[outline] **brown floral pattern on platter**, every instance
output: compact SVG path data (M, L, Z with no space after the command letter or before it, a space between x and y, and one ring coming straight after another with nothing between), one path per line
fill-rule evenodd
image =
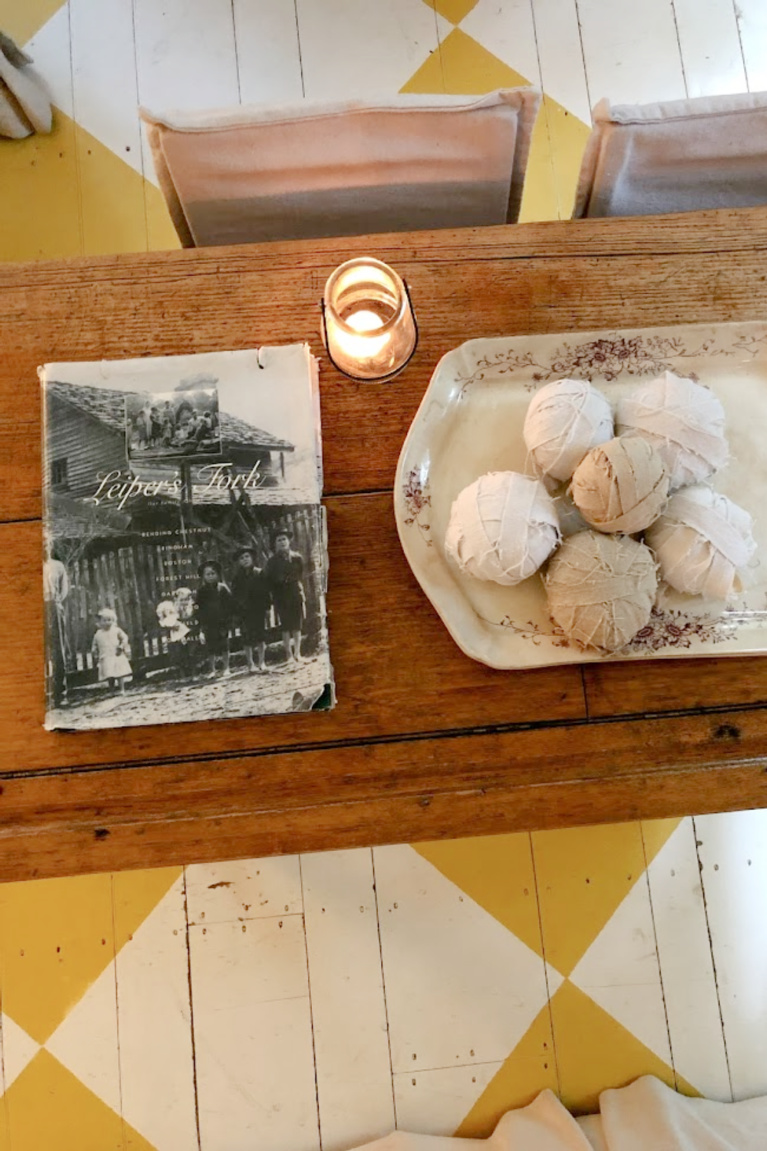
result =
M659 375L667 369L697 380L696 373L684 371L684 360L693 360L702 356L737 356L754 358L767 345L767 335L758 337L747 333L736 333L728 344L719 344L714 337L701 340L690 348L682 336L668 336L657 334L639 334L631 335L614 332L590 341L579 342L567 341L557 346L548 363L542 363L529 352L520 353L511 349L478 359L473 373L456 376L462 395L470 385L481 382L489 376L501 376L528 371L531 377L522 383L527 391L535 391L540 384L564 377L590 380L595 376L607 381L614 381L620 376L638 377Z
M538 381L545 381L552 377L551 368L538 362L530 352L518 353L510 350L479 358L474 371L468 375L456 374L456 382L461 385L461 395L464 395L469 386L482 381L489 375L503 376L533 368L532 379ZM534 390L534 385L525 383L526 390Z
M747 622L748 613L736 619L728 619L727 615L711 620L705 620L677 611L665 611L653 607L650 620L624 648L623 652L640 655L657 652L667 648L690 649L694 642L717 644L732 639L741 624ZM565 648L572 647L585 650L581 644L568 638L561 628L551 622L549 626L543 626L531 620L521 623L506 615L499 623L501 627L511 630L515 635L538 646L546 639L552 647Z
M509 630L521 638L530 641L536 646L540 646L543 639L550 641L552 647L567 648L575 645L565 634L563 630L551 622L547 629L534 621L529 620L521 624L506 615L498 625Z
M412 468L403 486L403 497L408 514L403 522L407 526L413 526L417 527L423 538L427 547L432 547L433 543L430 533L431 529L430 524L421 518L428 516L428 510L431 505L431 499L428 480L422 482L420 469Z
M650 620L627 645L627 650L633 652L655 652L665 648L678 648L689 649L694 642L717 644L733 638L737 630L738 623L727 621L726 617L707 620L687 615L680 611L663 611L654 607Z

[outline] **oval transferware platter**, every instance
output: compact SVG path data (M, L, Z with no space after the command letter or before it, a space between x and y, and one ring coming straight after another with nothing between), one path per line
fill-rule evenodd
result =
M471 657L499 669L517 669L573 662L767 653L767 322L744 323L560 334L472 340L445 355L438 364L402 448L395 479L394 504L396 522L404 553L417 579L458 646ZM530 474L522 432L527 407L538 386L563 377L588 379L615 404L620 395L666 370L697 379L715 392L725 408L731 462L714 477L714 486L751 512L758 551L748 575L748 590L726 608L662 589L649 624L619 653L609 656L584 650L567 639L550 620L540 573L509 589L462 574L445 553L443 543L452 504L461 489L487 471L514 470Z

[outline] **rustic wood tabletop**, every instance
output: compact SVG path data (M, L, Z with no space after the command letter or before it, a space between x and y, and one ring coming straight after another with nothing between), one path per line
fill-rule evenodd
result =
M0 880L653 817L767 805L767 659L755 657L574 665L517 672L496 672L468 659L455 646L410 572L397 538L390 496L399 449L435 366L442 355L470 337L755 319L767 316L767 214L767 208L627 220L582 221L96 258L0 267ZM321 390L330 558L329 619L339 705L331 712L66 734L43 730L39 363L199 352L305 341L322 357ZM337 263L363 252L382 258L407 278L418 316L421 342L407 370L391 385L359 384L338 375L322 354L319 303L325 278Z

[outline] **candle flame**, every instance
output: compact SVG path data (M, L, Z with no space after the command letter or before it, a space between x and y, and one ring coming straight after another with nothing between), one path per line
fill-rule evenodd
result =
M347 317L345 322L357 332L362 333L370 333L382 327L384 322L377 314L367 309L359 309Z
M344 318L346 324L354 330L354 335L339 330L335 331L335 339L346 355L358 362L367 361L379 355L390 342L390 333L379 335L375 333L384 326L384 321L372 309L360 308Z

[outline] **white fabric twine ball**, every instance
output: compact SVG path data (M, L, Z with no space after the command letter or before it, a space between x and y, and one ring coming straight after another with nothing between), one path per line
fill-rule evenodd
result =
M566 635L585 647L592 647L604 652L614 652L625 646L649 621L657 589L657 573L653 555L645 545L629 537L585 531L573 535L563 543L550 562L545 579L550 615Z
M616 422L619 433L638 434L649 440L658 450L669 474L671 490L699 482L708 478L728 460L728 447L724 432L724 410L719 400L709 389L690 379L682 378L666 371L662 376L641 386L629 395L618 401Z
M672 496L664 513L648 531L646 537L658 560L661 576L670 586L681 592L723 601L742 588L740 573L756 552L751 515L725 496L704 485L696 485L682 490Z
M482 580L490 580L508 586L515 585L533 574L548 557L558 542L560 534L555 506L541 481L515 472L494 472L484 475L460 492L453 504L445 540L445 550L463 572Z
M536 466L543 472L559 480L568 480L584 456L591 448L612 438L614 432L612 411L608 399L587 381L564 379L547 384L538 391L529 405L523 428L524 441Z
M668 495L669 481L661 458L651 444L639 437L617 437L591 450L577 467L573 476L570 491L571 498L587 523L599 531L631 534L644 530L660 515Z

